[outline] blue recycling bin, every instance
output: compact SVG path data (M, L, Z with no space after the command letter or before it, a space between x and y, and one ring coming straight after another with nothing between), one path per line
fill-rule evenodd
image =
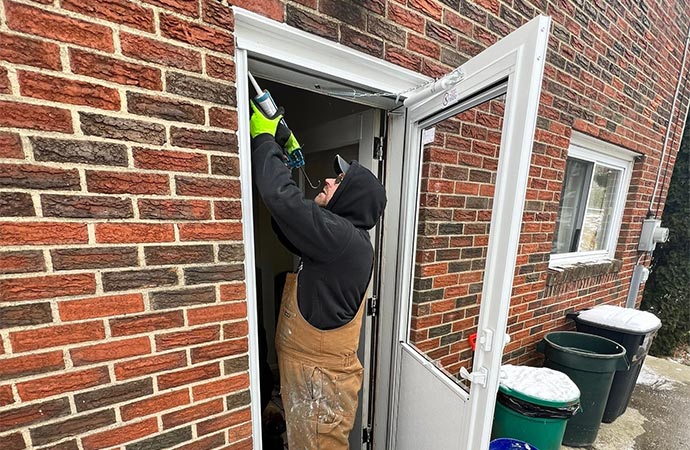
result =
M489 450L540 450L532 445L522 441L514 439L506 438L499 438L501 439L496 439L490 442Z

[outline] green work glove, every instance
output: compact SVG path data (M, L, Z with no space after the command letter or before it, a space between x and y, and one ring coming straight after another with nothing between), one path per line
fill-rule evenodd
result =
M259 109L252 100L250 103L253 111L250 121L250 134L252 139L261 134L267 133L275 137L278 126L283 116L284 111L280 107L273 117L266 117L263 113L260 108Z

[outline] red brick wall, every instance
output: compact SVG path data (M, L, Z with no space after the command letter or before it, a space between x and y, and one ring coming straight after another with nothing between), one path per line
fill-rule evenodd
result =
M241 241L233 53L233 21L227 0L0 0L0 412L0 449L144 448L152 438L160 448L251 448L247 366L247 329ZM600 302L622 302L636 258L636 240L652 193L690 15L684 0L659 0L644 2L576 0L368 0L357 2L334 0L243 0L230 2L419 72L440 76L542 11L554 19L515 283L508 359L525 362L534 358L533 345L546 331L566 326L563 311ZM622 262L593 276L558 285L547 268L569 138L573 128L645 154L636 164L617 256ZM670 144L671 163L682 131L674 127Z
M0 1L0 343L0 449L42 448L62 449L147 448L218 449L252 448L249 402L248 347L237 148L232 23L229 8L215 1L168 0L134 1L43 0L34 2Z

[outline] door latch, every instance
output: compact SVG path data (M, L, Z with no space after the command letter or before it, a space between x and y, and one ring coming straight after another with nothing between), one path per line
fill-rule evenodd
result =
M488 368L482 367L477 370L470 373L465 367L461 367L460 372L460 377L467 380L471 383L480 385L485 388L487 384L488 378Z

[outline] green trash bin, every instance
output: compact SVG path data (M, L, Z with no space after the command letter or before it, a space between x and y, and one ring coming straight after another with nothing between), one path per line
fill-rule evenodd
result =
M544 366L563 372L577 385L581 393L580 400L581 413L572 418L567 424L563 440L564 445L579 447L590 446L595 442L615 373L619 370L628 370L625 348L615 342L605 338L580 332L553 332L547 334L536 348L545 355Z
M559 450L568 419L578 411L580 393L578 388L565 374L551 369L522 366L504 365L501 369L501 376L494 417L491 439L508 438L521 440L541 450Z

